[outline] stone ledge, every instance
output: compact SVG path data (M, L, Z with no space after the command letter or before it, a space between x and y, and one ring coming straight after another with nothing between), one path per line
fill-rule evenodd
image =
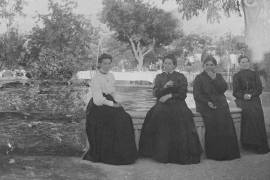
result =
M79 117L68 116L64 114L51 114L47 112L32 113L14 112L0 112L0 153L15 153L37 155L65 155L80 156L87 147L87 138L84 127L85 125L85 118ZM147 112L136 112L129 112L133 118L135 137L136 143L138 144L141 130L146 113ZM199 113L194 112L194 119L202 146L204 143L204 126L203 121ZM239 138L241 115L241 109L237 108L232 108L231 111L232 116L238 137Z
M143 122L147 112L145 111L126 111L131 115L133 122L133 124L136 125L141 125ZM241 109L239 108L230 108L230 111L233 119L237 120L239 119L240 121L241 115ZM195 122L201 122L199 121L203 122L203 121L199 112L197 112L193 109L192 108L193 115Z
M131 115L133 122L135 134L135 138L137 146L138 147L139 138L140 138L141 129L147 112L142 111L140 112L133 111L129 111L127 112ZM199 113L192 109L194 121L196 126L199 137L202 145L204 145L204 136L205 130L203 120L200 114L201 113ZM240 139L240 131L241 113L241 109L239 108L230 108L231 115L233 119L237 135L238 139L239 141Z

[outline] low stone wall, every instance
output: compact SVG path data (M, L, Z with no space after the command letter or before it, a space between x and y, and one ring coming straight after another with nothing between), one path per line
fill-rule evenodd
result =
M133 121L134 126L135 136L137 146L138 148L138 144L140 136L141 130L144 120L146 113L147 112L136 112L132 111L134 112L128 112L131 114ZM202 146L204 146L204 139L205 129L202 117L201 116L199 112L193 111L195 125L196 125L197 130ZM231 111L231 115L233 119L237 135L239 141L240 139L240 131L241 113L241 109L239 108L231 108L230 111Z

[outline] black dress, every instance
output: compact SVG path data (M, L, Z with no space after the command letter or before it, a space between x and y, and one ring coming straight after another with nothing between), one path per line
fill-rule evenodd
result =
M233 94L236 99L236 103L238 107L242 108L241 134L241 143L244 149L249 149L254 150L259 153L265 153L269 152L269 148L268 144L267 139L265 124L263 111L261 103L260 97L259 97L262 92L262 86L261 81L258 75L255 71L249 70L242 70L234 75L233 80ZM251 100L244 100L244 94L251 94Z
M83 158L85 160L89 160L95 162L100 162L117 165L122 165L134 163L137 158L137 151L135 141L134 131L131 117L122 107L118 108L111 107L106 105L101 106L97 106L93 103L93 99L91 99L87 107L86 118L86 131L90 147L88 151ZM112 96L103 94L104 97L109 100L115 102Z
M217 74L216 78L213 81L206 72L202 72L201 74L197 75L194 81L193 93L196 105L196 109L202 116L204 122L205 128L205 145L206 157L210 159L219 160L230 160L241 157L240 155L236 133L234 125L226 98L224 94L227 89L227 85L221 74ZM208 105L209 101L213 103L217 108L212 110Z
M164 95L171 93L173 97L164 103L158 102L148 111L143 125L139 145L139 154L143 157L148 157L160 162L167 163L190 164L195 163L199 163L202 150L196 129L193 119L193 115L191 111L187 106L185 101L187 90L187 82L186 78L183 74L176 72L169 74L164 72L156 76L153 93L158 99ZM162 88L169 80L173 81L175 86L167 88Z

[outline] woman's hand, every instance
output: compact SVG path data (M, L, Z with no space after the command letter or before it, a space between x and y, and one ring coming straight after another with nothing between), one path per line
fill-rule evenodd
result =
M208 106L212 109L216 109L217 108L213 103L209 101L208 104Z
M216 77L216 72L212 71L208 71L207 73L210 77L211 79L215 79Z
M251 94L244 94L244 100L250 100L251 98Z
M170 86L173 86L174 84L175 83L171 80L170 80L162 87L166 88Z
M122 106L120 103L117 102L113 104L113 107L118 108Z
M159 98L159 101L163 103L167 101L168 99L172 98L172 94L167 94Z

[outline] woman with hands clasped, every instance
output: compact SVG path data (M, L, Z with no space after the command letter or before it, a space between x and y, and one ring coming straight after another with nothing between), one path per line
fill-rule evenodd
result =
M163 58L163 66L164 72L156 76L153 90L153 94L157 99L156 104L148 111L142 129L139 145L139 154L143 157L148 157L163 163L169 163L188 164L199 163L202 150L196 129L193 119L193 115L191 111L187 106L185 100L187 92L187 80L185 76L178 72L174 71L177 64L176 58L172 55L168 55Z
M101 162L105 163L118 165L129 164L133 163L137 157L137 152L132 121L130 115L126 113L122 106L115 100L114 75L108 71L111 69L112 58L109 54L102 54L98 59L99 68L96 74L92 79L91 87L92 93L92 97L88 105L86 115L86 131L90 147L88 151L84 155L83 159L88 160L95 162Z
M213 56L209 55L203 60L203 65L204 71L195 77L194 83L193 92L196 105L196 109L201 115L203 119L205 127L205 147L206 157L210 159L219 160L230 160L241 157L240 156L238 144L236 133L234 125L226 98L224 94L227 89L227 84L220 73L216 73L216 69L217 61Z
M262 92L262 84L258 74L254 71L250 69L250 59L246 56L242 55L238 57L238 62L240 67L240 71L233 76L233 94L236 98L236 105L242 109L241 130L241 134L240 138L242 146L244 149L253 151L260 154L269 153L269 148L268 144L263 111L261 103L260 96Z

